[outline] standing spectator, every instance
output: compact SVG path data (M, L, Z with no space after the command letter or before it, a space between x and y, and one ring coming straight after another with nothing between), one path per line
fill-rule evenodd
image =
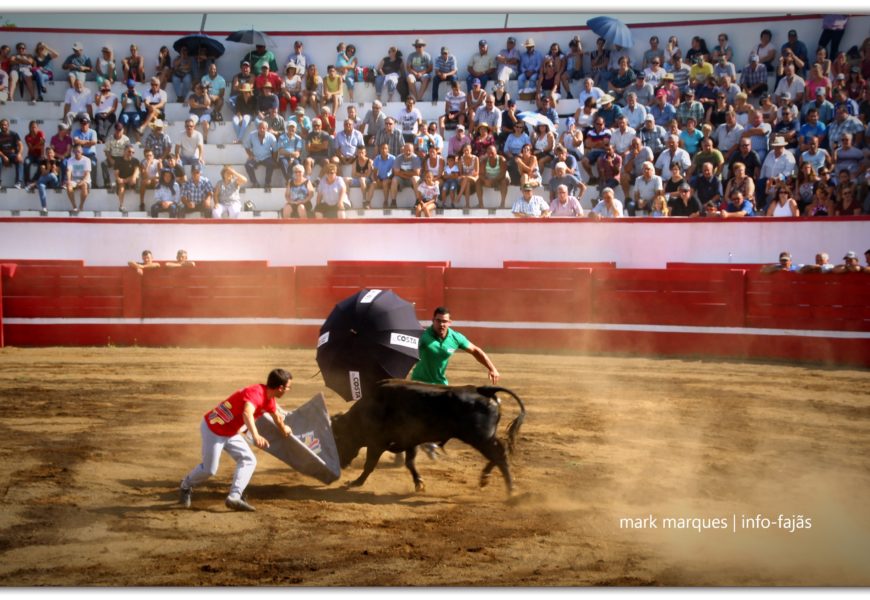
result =
M212 210L212 218L220 220L225 212L230 219L237 219L241 213L242 205L239 190L247 181L246 177L233 169L230 165L225 165L221 170L221 179L214 188L215 207Z
M292 62L296 65L299 72L304 74L308 68L313 62L310 56L304 52L304 43L300 40L296 40L294 43L294 50L288 57L288 62ZM274 70L277 70L277 65L276 63Z
M275 165L273 156L276 150L277 140L273 134L268 131L267 123L263 121L258 124L257 130L250 133L245 140L244 147L248 156L245 168L253 187L260 187L256 177L256 168L263 165L266 169L265 180L265 190L269 191L271 187L271 180Z
M839 49L839 45L843 37L849 17L847 14L827 14L823 17L822 30L817 46L820 48L827 48L830 43L830 49L829 56L837 56Z
M201 211L201 216L205 218L211 214L214 203L214 188L209 179L201 174L202 167L195 163L191 168L191 178L181 186L181 193L178 211L178 218L182 217L186 214L196 211Z
M424 49L427 43L422 38L418 38L413 42L414 51L408 57L406 67L409 94L414 96L417 101L421 101L431 81L433 66L431 56ZM418 92L416 85L417 81L421 84Z
M472 56L467 66L467 70L469 74L466 79L467 90L470 94L473 86L474 80L479 80L481 88L485 90L488 82L495 76L496 70L496 61L493 56L488 53L488 44L486 40L480 39L478 45L478 52Z

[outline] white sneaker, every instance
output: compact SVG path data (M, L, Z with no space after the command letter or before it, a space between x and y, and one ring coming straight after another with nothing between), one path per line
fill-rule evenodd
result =
M254 507L241 498L234 498L228 497L225 501L225 505L229 508L236 511L248 512L252 512L256 511L255 507Z

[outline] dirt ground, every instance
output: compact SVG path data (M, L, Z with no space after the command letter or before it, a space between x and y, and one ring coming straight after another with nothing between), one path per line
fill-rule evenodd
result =
M324 389L331 414L348 405L321 384L312 350L212 350L118 348L0 349L0 395L5 400L0 432L0 586L590 586L740 586L869 585L870 576L870 372L755 363L610 357L492 354L506 385L522 396L529 410L512 463L518 490L509 501L498 473L483 491L476 486L483 458L457 440L447 444L447 457L417 460L428 491L416 494L409 473L386 458L362 489L345 489L342 484L360 473L361 457L331 487L302 476L264 452L247 494L257 513L234 513L223 506L234 463L225 455L218 476L195 492L191 511L176 506L178 483L200 458L198 422L202 414L239 387L264 380L269 369L280 366L294 372L294 387L281 403L291 409ZM453 383L484 383L485 373L469 356L456 356L448 373ZM505 400L503 426L516 414L513 403Z

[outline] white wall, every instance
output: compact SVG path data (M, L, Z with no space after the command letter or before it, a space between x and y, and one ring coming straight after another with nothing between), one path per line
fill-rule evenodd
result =
M631 220L600 222L559 220L528 222L501 219L420 221L416 220L321 222L277 221L243 222L122 222L85 219L59 222L36 219L0 219L0 261L11 259L81 259L90 265L121 265L139 257L142 249L151 249L157 260L173 259L178 248L186 248L192 260L268 260L273 265L322 265L330 260L449 260L456 267L498 267L506 260L581 261L615 261L620 268L663 268L667 262L693 262L748 263L775 262L779 251L790 250L796 263L812 262L816 252L827 251L835 264L850 249L862 254L869 245L870 217L849 219L777 220L759 218L714 222L677 220L646 222Z

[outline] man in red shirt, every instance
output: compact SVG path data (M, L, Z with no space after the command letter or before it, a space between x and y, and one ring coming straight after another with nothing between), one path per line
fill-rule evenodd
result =
M200 427L202 439L202 462L185 477L180 486L180 503L186 508L190 508L192 488L204 482L218 472L221 450L226 450L237 464L229 494L225 502L228 508L239 511L253 511L256 509L241 498L254 472L257 458L239 431L246 426L258 448L269 448L269 442L259 434L255 421L265 413L269 413L285 437L289 437L293 432L284 422L283 414L277 405L276 398L281 398L292 385L292 375L284 369L274 369L269 373L266 384L257 384L237 391L213 409L205 413Z

